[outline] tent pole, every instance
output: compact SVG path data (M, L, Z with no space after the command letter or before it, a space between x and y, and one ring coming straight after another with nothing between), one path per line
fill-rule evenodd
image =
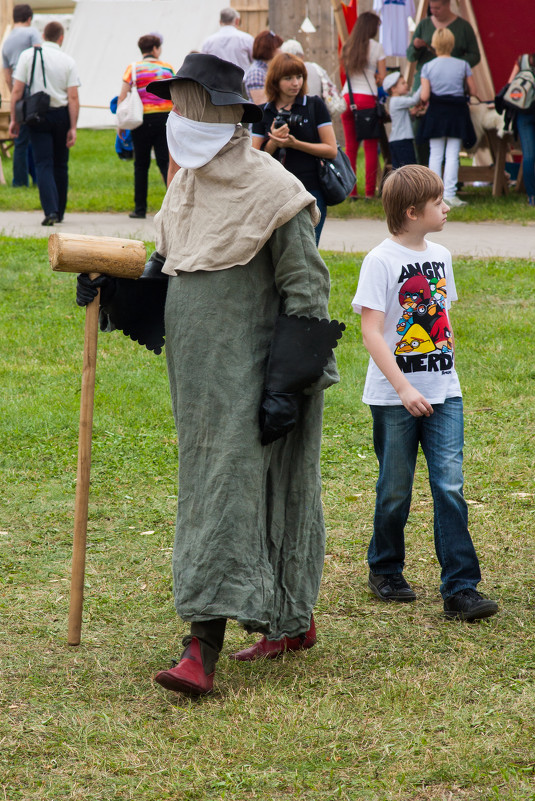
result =
M342 7L340 0L331 0L331 4L338 33L338 35L341 41L342 45L348 40L348 31Z

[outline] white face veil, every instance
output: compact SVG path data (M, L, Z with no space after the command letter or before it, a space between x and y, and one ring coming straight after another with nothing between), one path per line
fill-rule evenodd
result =
M243 108L242 104L222 106L214 106L207 91L194 81L178 81L170 85L170 92L174 107L173 111L169 114L166 126L167 140L170 153L175 162L182 168L196 169L205 165L229 142L235 131L236 125L243 117Z

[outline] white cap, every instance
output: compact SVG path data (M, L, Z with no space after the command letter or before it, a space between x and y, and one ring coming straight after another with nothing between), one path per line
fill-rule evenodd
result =
M401 72L397 71L387 75L383 81L382 88L383 86L384 91L388 93L395 85L401 77Z
M304 52L303 48L299 41L292 39L284 41L280 48L281 52L287 53L299 56L303 56Z

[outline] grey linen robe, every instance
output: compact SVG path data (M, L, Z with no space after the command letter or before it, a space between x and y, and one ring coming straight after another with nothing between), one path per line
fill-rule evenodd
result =
M316 248L309 210L303 210L274 232L250 263L218 271L182 272L170 278L166 308L166 347L170 386L179 442L179 497L173 560L174 599L177 612L187 622L225 617L237 620L249 631L265 632L271 640L306 632L319 589L324 558L325 533L321 500L320 453L323 400L322 389L338 380L334 357L305 399L303 413L296 429L271 445L261 446L258 416L271 337L279 312L328 318L329 274Z

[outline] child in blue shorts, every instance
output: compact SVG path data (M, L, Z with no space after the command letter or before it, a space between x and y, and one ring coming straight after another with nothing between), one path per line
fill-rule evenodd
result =
M448 313L452 301L457 299L449 250L424 238L427 234L442 230L449 208L443 200L443 183L428 167L410 164L392 172L385 181L382 198L390 236L365 257L352 307L361 317L363 341L371 356L362 400L372 409L374 446L379 465L373 535L368 549L369 587L381 601L413 602L417 597L403 576L405 557L404 530L408 518L418 449L420 444L426 458L434 504L434 542L441 569L441 590L446 617L472 621L496 614L498 603L482 596L476 589L481 577L478 560L468 528L467 506L463 494L462 464L464 435L462 394L454 363L454 341Z

